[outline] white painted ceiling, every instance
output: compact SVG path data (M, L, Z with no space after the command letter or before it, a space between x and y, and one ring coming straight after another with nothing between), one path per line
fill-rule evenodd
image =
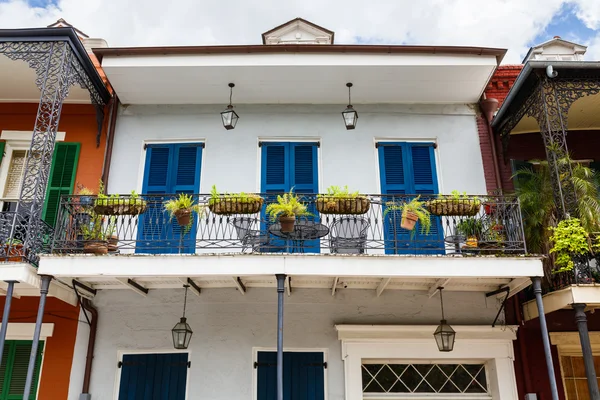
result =
M15 102L38 103L40 100L40 91L35 84L36 76L34 69L30 68L26 62L21 60L14 61L3 55L0 55L0 102ZM78 86L72 86L68 97L64 103L72 103L89 104L90 100L89 91Z
M478 56L420 56L406 55L284 54L275 56L271 54L253 54L244 56L224 56L204 55L180 56L103 56L103 68L123 104L227 104L229 95L228 82L235 83L233 104L346 104L348 97L346 82L353 82L352 103L357 104L402 103L472 103L477 102L496 66L496 57Z

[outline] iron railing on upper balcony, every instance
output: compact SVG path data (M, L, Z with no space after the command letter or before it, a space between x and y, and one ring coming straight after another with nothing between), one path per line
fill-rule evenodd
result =
M28 262L37 266L39 259L39 255L43 253L49 253L51 249L51 243L54 233L53 228L44 221L40 221L41 231L38 237L30 241L31 245L25 248L26 238L29 233L28 228L28 221L26 217L16 212L0 212L0 262Z
M182 226L164 209L164 203L177 195L141 195L137 197L125 196L98 199L94 196L63 196L60 201L52 248L54 253L73 253L174 254L239 252L274 253L394 254L409 255L464 255L525 254L526 250L520 208L517 198L506 196L484 196L392 195L366 195L351 199L334 199L315 194L298 194L300 201L306 204L311 215L297 218L291 232L276 221L272 221L265 213L266 206L276 201L276 193L260 194L261 202L233 196L213 199L207 194L192 194L193 201L204 209L199 213L192 213L190 222ZM417 196L430 213L430 226L428 232L420 220L412 230L404 229L407 216L402 207Z

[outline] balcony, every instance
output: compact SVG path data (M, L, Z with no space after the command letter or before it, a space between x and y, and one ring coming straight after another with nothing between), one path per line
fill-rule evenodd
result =
M54 234L53 228L44 221L39 221L41 230L35 239L26 237L31 234L28 224L29 219L19 213L10 211L0 212L0 261L11 262L28 262L37 266L39 259L39 254L45 253L49 253L51 249L50 245Z
M391 195L375 194L347 200L330 202L328 198L315 194L298 194L300 201L306 204L311 216L297 218L292 232L284 233L279 223L269 219L265 213L266 206L276 200L276 194L259 194L263 201L253 209L237 197L222 197L218 207L211 203L211 194L193 194L192 198L203 210L192 214L189 224L182 226L164 209L164 203L178 196L145 194L135 198L128 195L99 200L94 196L63 196L60 201L51 252L61 254L93 253L100 254L150 254L277 253L294 254L319 253L366 255L444 256L517 255L526 253L520 209L516 198L507 196L486 196ZM417 222L413 230L403 229L403 206L417 197L430 213L430 228L426 230L421 222Z

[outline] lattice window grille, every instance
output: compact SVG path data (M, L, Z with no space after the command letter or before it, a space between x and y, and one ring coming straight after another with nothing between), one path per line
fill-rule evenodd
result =
M382 394L390 395L395 394L399 395L415 393L448 394L457 394L484 395L476 398L490 398L485 368L485 364L362 364L362 386L365 397L375 397Z

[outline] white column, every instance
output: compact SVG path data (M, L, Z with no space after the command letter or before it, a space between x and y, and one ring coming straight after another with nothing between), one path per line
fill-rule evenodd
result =
M492 397L495 400L518 400L518 396L514 366L514 361L510 358L496 358L489 361L486 364Z

